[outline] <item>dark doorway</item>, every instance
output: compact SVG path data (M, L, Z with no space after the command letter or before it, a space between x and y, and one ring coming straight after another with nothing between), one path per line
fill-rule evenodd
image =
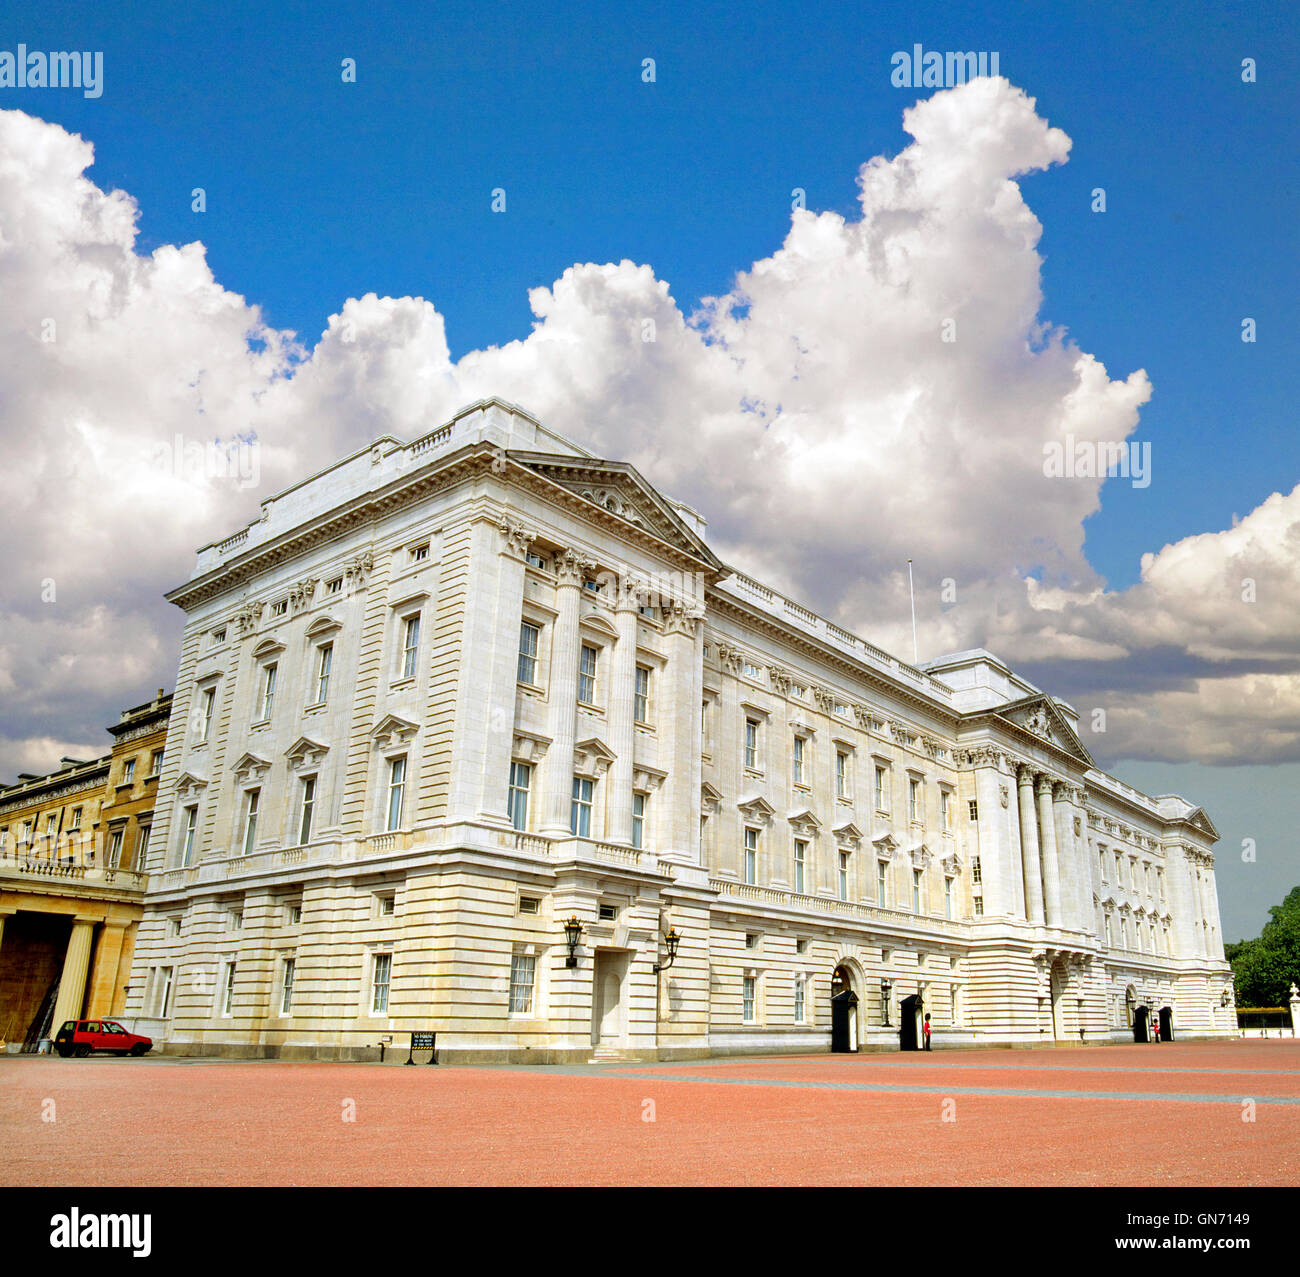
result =
M1149 1008L1145 1005L1139 1005L1134 1008L1133 1021L1133 1031L1135 1043L1146 1043L1150 1041L1148 1026Z
M919 1049L918 1038L918 1021L923 1010L923 1001L920 993L903 998L900 1004L900 1051L914 1051Z
M1173 1040L1172 1019L1172 1009L1169 1005L1159 1009L1159 1030L1161 1042L1168 1042Z
M842 966L836 968L831 981L832 1035L831 1046L832 1052L845 1053L855 1052L858 1048L857 1033L857 1009L859 1002L857 994L852 990L848 971Z

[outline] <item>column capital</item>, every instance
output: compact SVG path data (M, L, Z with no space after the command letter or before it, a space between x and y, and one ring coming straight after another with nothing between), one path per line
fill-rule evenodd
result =
M530 544L536 539L537 533L517 521L504 516L496 525L505 542L502 553L507 553L519 558L524 557Z
M554 557L555 573L558 585L562 586L581 587L585 580L594 574L598 569L596 563L569 549L560 552Z
M1015 762L1014 766L1017 774L1017 783L1022 787L1033 787L1036 772L1032 765L1024 762Z
M1040 795L1047 795L1049 798L1053 796L1054 789L1056 782L1053 777L1048 774L1039 772L1035 776L1035 784L1036 792Z

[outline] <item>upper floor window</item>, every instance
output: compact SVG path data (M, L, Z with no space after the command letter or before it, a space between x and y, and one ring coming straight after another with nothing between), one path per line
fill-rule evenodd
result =
M334 595L342 592L343 580L342 576L328 581L325 588L327 595Z
M215 703L215 688L207 687L202 690L196 727L199 741L204 743L209 739Z
M637 723L649 723L648 708L649 704L651 671L648 667L637 665L635 671L634 706L634 718Z
M758 745L759 721L748 717L745 721L744 736L744 764L746 768L753 770L758 769Z
M310 842L311 838L316 790L316 777L305 777L302 782L299 817L298 843L303 846Z
M74 808L71 814L70 827L70 832L78 832L81 827L82 812L83 808L79 806Z
M271 612L272 616L281 616L287 614L288 603L287 599L274 602L271 607Z
M420 628L420 615L418 612L403 619L403 630L401 678L414 678L418 667L418 652Z
M944 879L944 915L946 919L951 920L953 916L953 878L946 875Z
M315 703L320 704L326 703L328 699L332 663L333 643L326 643L319 646L317 650L317 660L315 698Z
M647 795L643 793L633 793L632 829L632 841L633 847L639 849L644 846L644 832L647 807Z
M594 783L591 779L574 776L572 790L571 815L571 833L578 837L589 838L591 834L591 821L594 797Z
M272 715L275 693L278 667L276 663L270 663L264 667L260 700L261 704L259 721L269 721Z
M512 828L518 831L525 831L527 827L529 794L531 781L531 765L512 761L510 768L507 802L507 812Z
M181 861L182 867L188 867L192 863L197 825L198 805L192 805L184 808L184 829L182 841L182 852Z
M126 760L123 767L123 783L131 783L134 778L136 760L133 758Z
M948 790L940 789L940 825L943 832L951 832L951 795Z
M429 560L430 546L427 542L420 545L409 548L409 557L411 562L423 562Z
M549 566L549 562L546 557L535 551L530 549L526 553L525 557L528 564L538 569L547 570Z
M260 789L255 788L246 790L244 808L244 822L242 845L243 854L248 855L253 851L255 845L260 804Z
M748 884L756 884L757 877L758 830L746 827L744 831L744 846L743 857L744 881Z
M407 759L404 754L390 760L389 765L387 812L386 829L395 831L401 827L404 809L404 801L405 779Z
M792 767L793 783L798 786L806 785L805 764L805 751L806 741L804 737L796 735L793 739L793 748Z
M538 626L525 621L521 623L518 657L517 681L532 686L537 685L537 670L540 630Z
M877 860L877 903L882 907L887 904L887 861Z
M909 781L909 821L919 823L922 819L921 796L921 782L913 776Z
M913 872L913 912L919 914L922 910L922 893L923 871L916 868Z
M598 652L596 648L585 644L581 646L578 680L578 701L584 704L594 705L596 694L596 679Z
M836 751L835 781L836 797L841 800L850 798L849 775L849 755L843 751Z
M806 885L805 881L807 842L803 840L794 840L794 891L798 894L806 894Z
M160 774L164 753L162 749L151 751L150 762L149 777L155 777Z
M875 768L874 800L877 811L888 812L887 797L887 772L885 767L878 765Z
M838 876L839 898L844 901L849 899L849 881L850 853L842 851L838 853Z
M974 822L978 822L978 805L977 800L968 800L968 816L970 821Z

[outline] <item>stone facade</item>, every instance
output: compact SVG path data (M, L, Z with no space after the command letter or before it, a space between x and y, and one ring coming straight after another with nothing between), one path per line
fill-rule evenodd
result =
M914 668L720 562L705 543L702 516L657 492L628 464L599 460L513 406L484 400L409 445L388 437L265 502L259 520L200 551L193 578L168 596L187 613L153 844L165 860L150 880L127 1006L138 1030L187 1052L371 1059L413 1030L436 1029L442 1059L522 1061L685 1057L734 1051L854 1048L896 1049L929 1012L937 1045L1131 1039L1131 1023L1165 1009L1177 1034L1231 1033L1211 848L1217 836L1203 810L1175 796L1148 797L1097 770L1079 738L1075 713L980 650ZM574 918L582 930L571 956L564 925Z
M160 690L152 701L123 711L119 721L108 729L114 739L111 753L88 763L66 757L61 768L45 776L28 775L0 790L0 1040L30 1048L52 1026L72 1018L123 1014L136 927L141 917L149 833L163 758L171 698Z

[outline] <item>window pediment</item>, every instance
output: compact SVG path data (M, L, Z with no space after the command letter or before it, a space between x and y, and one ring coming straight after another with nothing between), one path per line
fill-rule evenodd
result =
M530 765L539 761L544 755L551 742L551 738L516 729L513 735L512 748L512 757L516 760Z
M808 807L804 806L789 812L787 816L787 821L795 832L808 837L813 837L822 829L822 823Z
M708 782L701 782L701 814L707 816L720 812L722 796L718 790Z
M176 783L176 795L183 800L201 796L208 783L207 779L188 771L180 776Z
M385 751L407 744L418 730L418 724L401 716L394 714L387 714L372 729L371 736L377 748Z
M236 761L231 770L232 775L236 783L242 785L250 781L260 780L265 776L271 765L270 760L250 752L246 752Z
M342 629L342 623L330 615L323 615L313 622L306 632L309 638L317 638L326 636Z
M283 653L286 649L284 644L272 638L266 638L253 649L252 656L256 661L263 661Z
M300 737L284 754L293 770L320 765L329 747L305 735Z
M765 825L770 824L775 814L775 808L760 795L742 801L737 804L739 811L746 820Z
M574 748L574 774L587 778L595 778L607 771L616 756L599 738L592 737L577 743Z

